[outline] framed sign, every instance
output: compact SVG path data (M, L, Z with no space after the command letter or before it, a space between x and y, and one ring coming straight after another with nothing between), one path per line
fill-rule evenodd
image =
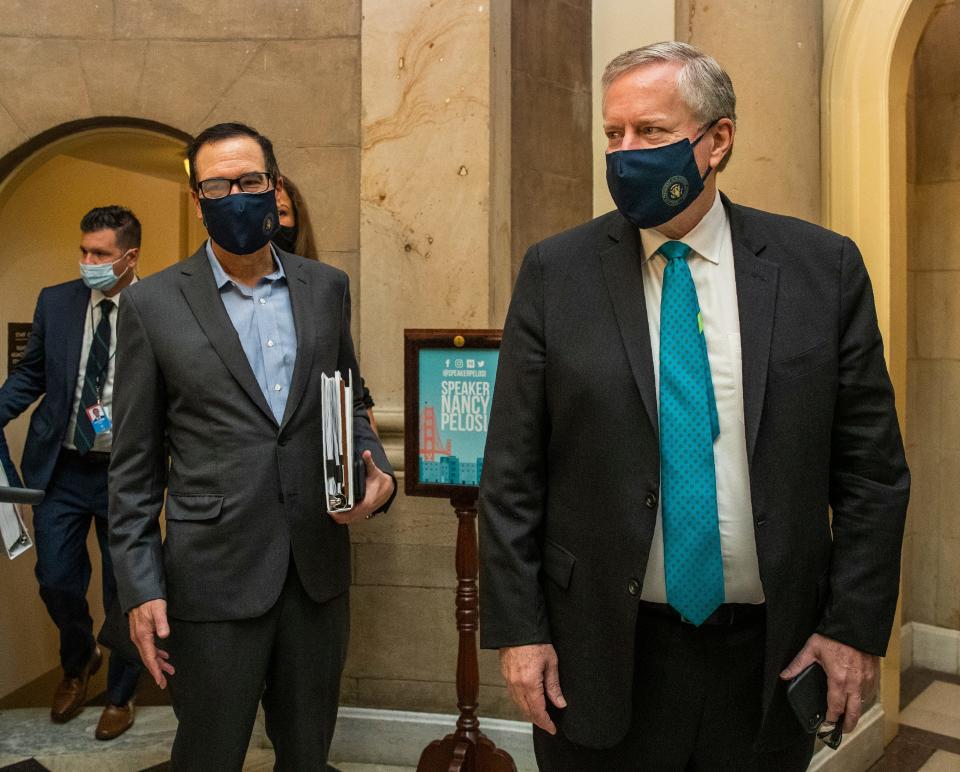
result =
M7 371L8 375L15 369L22 359L28 342L32 327L32 322L10 322L8 325L8 354Z
M405 494L410 496L460 497L478 491L499 354L501 330L419 330L405 330Z

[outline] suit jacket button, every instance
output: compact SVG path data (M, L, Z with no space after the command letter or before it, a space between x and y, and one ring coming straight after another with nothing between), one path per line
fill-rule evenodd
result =
M278 445L282 446L286 446L288 441L287 437L283 437L278 440Z
M627 587L629 594L633 596L637 596L640 592L641 587L639 582L636 579L632 578L627 582Z
M655 492L649 492L645 499L645 504L648 509L655 509L659 500Z

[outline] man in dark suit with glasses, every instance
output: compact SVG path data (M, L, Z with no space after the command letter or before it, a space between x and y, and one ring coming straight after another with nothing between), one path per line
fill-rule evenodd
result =
M383 449L370 426L362 400L353 401L354 443L366 466L365 495L350 511L329 515L322 466L321 374L360 377L350 332L350 299L346 274L329 266L278 250L270 244L277 227L276 194L283 186L270 141L247 125L214 125L196 137L187 152L195 203L210 238L191 258L145 280L131 293L121 315L116 414L119 438L111 464L110 540L124 610L128 610L132 636L150 673L161 687L169 683L179 723L171 760L176 770L240 770L260 701L280 770L323 767L334 729L349 626L350 553L348 527L386 509L397 489ZM162 544L158 517L165 504L166 540Z

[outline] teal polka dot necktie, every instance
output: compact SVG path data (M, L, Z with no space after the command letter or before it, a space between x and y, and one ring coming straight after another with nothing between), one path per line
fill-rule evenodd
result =
M667 601L688 621L700 625L724 600L723 570L717 507L716 478L713 445L719 434L719 422L702 321L696 290L687 260L692 248L680 241L668 241L657 250L666 257L661 303L659 416L661 453L661 498Z

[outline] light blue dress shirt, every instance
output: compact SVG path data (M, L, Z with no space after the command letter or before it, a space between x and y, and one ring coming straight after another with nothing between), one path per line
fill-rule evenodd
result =
M248 287L231 279L219 263L208 240L206 246L206 252L225 308L238 335L243 349L255 377L278 424L281 423L288 397L297 351L297 341L291 301L285 272L271 244L271 250L276 270L258 281L255 287Z

